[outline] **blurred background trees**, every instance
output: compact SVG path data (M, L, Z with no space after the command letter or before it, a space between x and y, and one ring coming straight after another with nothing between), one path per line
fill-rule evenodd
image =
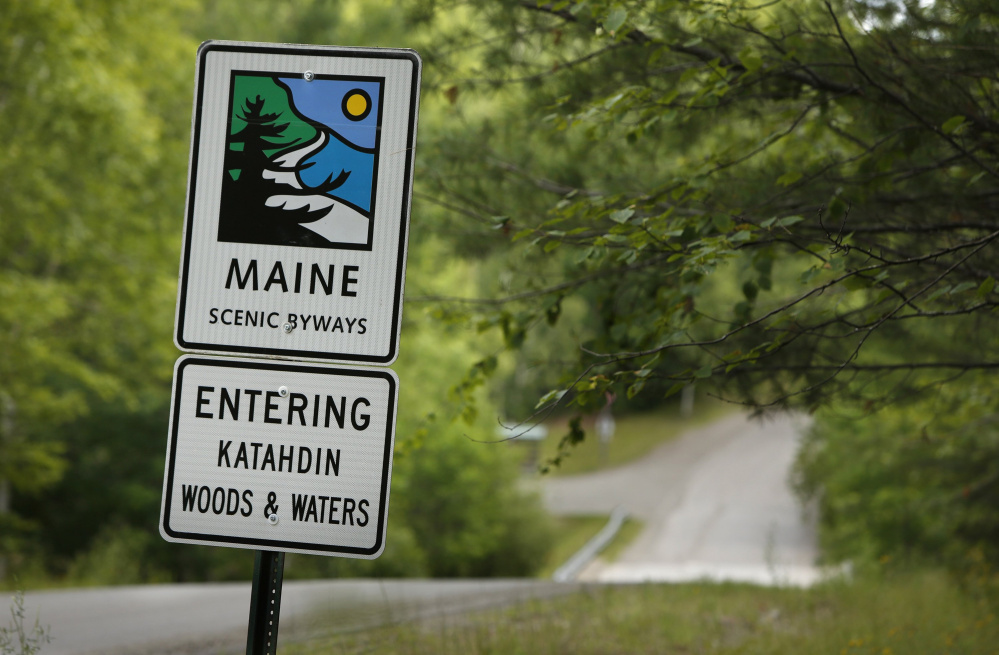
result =
M7 7L0 22L4 45L0 46L0 138L5 146L0 166L0 407L0 481L12 491L14 512L0 511L0 550L31 553L34 545L30 536L40 526L35 514L19 509L27 495L56 484L72 468L77 426L95 413L120 419L141 411L167 388L174 351L169 340L175 278L170 269L177 260L176 213L182 206L185 154L181 147L189 128L189 84L183 62L196 42L181 32L175 11L129 3L55 1L43 3L18 1Z
M996 366L996 240L999 235L999 88L997 84L997 8L988 2L663 2L480 2L467 9L481 28L467 30L462 46L434 61L452 120L442 138L420 144L431 170L421 178L424 192L449 211L455 247L489 256L477 298L425 297L502 338L510 357L499 355L497 369L542 402L514 413L531 422L559 412L593 413L613 391L628 405L660 403L690 384L758 411L791 408L818 414L799 466L801 491L818 500L828 558L878 560L896 555L938 563L977 557L993 561L999 476L987 389ZM574 426L564 440L567 448L587 436Z
M6 149L0 164L0 352L0 481L10 492L0 511L0 557L6 557L8 574L24 579L65 579L79 583L129 583L176 580L245 579L253 564L250 551L166 544L157 533L172 365L178 353L171 342L186 181L195 50L205 38L412 47L410 12L396 12L394 3L306 2L295 6L228 2L159 4L108 0L36 2L17 0L0 20L0 134ZM485 342L458 325L444 325L416 308L406 313L401 360L394 366L403 380L387 554L375 562L302 557L289 561L288 576L335 575L527 575L543 564L550 534L537 498L519 486L519 461L511 449L485 446L471 439L491 440L497 414L480 390L451 391L476 359L475 347ZM466 263L444 251L429 228L434 217L416 212L408 276L427 289L455 289L474 294ZM470 394L481 396L477 413L460 402Z
M591 413L616 392L620 410L663 405L688 384L757 409L797 408L817 414L799 464L799 486L822 510L824 544L831 559L907 557L934 562L995 557L999 471L989 375L999 364L996 351L997 128L997 10L986 0L786 2L592 1L350 2L172 4L157 8L122 0L18 0L0 21L0 141L6 148L0 164L0 477L12 490L12 511L0 515L0 547L25 568L31 562L49 574L98 569L111 553L131 553L134 580L244 576L243 552L164 545L155 533L173 347L170 340L181 229L195 44L209 38L417 48L425 61L400 376L401 405L388 553L378 562L292 560L288 574L511 575L528 572L547 539L536 500L518 491L516 463L508 450L474 442L492 437L497 415L535 422L562 413ZM420 405L407 387L439 402ZM587 436L575 427L565 445Z

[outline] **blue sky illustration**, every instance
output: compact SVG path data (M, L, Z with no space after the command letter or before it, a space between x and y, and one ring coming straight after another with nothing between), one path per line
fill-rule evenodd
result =
M295 107L300 114L329 128L334 135L322 149L302 162L314 164L300 173L300 178L306 186L317 187L331 177L335 179L342 170L350 172L345 184L327 195L342 200L367 213L371 211L372 191L377 139L381 84L377 81L337 80L314 79L311 83L301 78L278 78L289 89ZM344 115L342 98L356 90L363 90L371 100L371 109L362 120L353 120Z

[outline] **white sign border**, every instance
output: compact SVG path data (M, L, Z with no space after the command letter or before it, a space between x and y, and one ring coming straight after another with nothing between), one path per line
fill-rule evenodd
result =
M175 365L159 527L160 535L169 542L285 552L364 559L375 559L380 556L385 546L398 400L398 379L393 370L387 368L337 367L312 363L194 355L182 355ZM390 390L381 481L379 510L375 544L370 548L297 542L275 539L258 539L250 537L223 537L218 535L175 531L169 527L175 472L181 391L184 369L190 365L214 366L222 368L235 368L258 369L314 374L381 378L388 382Z
M422 70L422 61L416 51L409 49L365 48L228 41L205 41L198 49L188 180L187 197L175 319L174 343L181 351L208 354L240 354L284 360L311 360L338 363L356 363L388 366L398 358L411 208L415 146ZM184 338L189 290L193 282L190 278L193 225L195 214L196 185L198 174L198 151L201 138L202 110L205 93L205 67L209 52L223 52L250 54L363 58L406 59L413 63L413 73L410 83L410 102L406 141L407 150L402 195L402 215L400 221L391 328L387 353L383 355L248 346L190 341Z

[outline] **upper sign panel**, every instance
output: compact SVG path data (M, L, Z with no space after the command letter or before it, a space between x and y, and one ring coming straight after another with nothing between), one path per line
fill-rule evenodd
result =
M242 353L284 358L389 364L397 357L404 280L421 65L414 51L220 42L208 42L199 49L186 222L175 331L176 345L187 351Z

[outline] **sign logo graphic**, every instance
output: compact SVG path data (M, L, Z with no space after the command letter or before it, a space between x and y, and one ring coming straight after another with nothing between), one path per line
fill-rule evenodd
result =
M351 76L284 74L233 71L230 84L229 115L217 241L228 242L359 250L371 250L379 154L384 78Z

